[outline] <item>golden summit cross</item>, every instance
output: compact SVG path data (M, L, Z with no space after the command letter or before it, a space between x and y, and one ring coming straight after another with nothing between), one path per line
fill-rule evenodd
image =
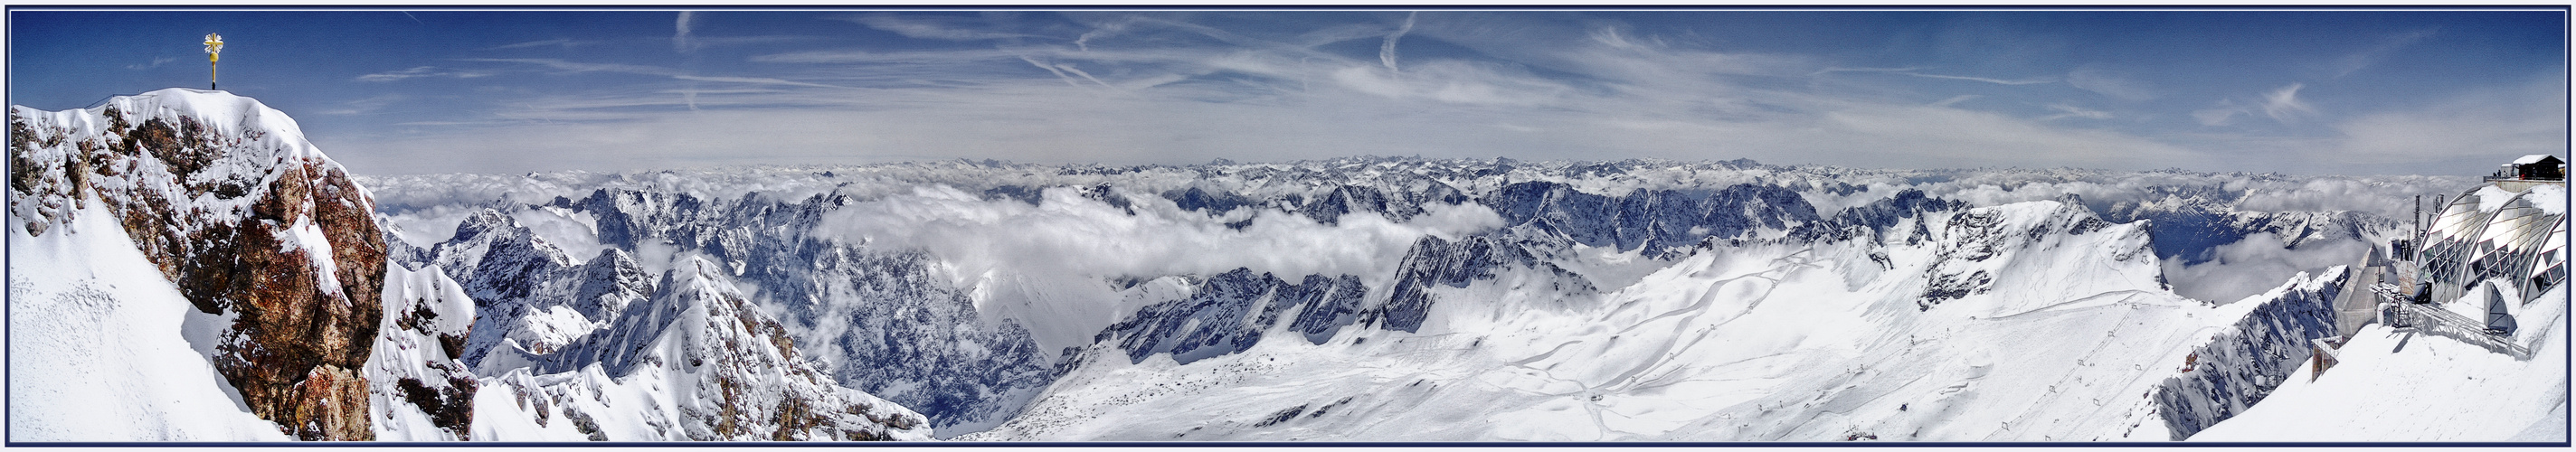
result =
M217 63L224 44L220 35L216 33L211 33L205 36L205 51L209 54L210 72L210 90L216 89L219 72Z

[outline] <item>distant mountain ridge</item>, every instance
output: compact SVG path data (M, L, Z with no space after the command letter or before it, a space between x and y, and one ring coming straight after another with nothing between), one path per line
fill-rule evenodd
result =
M1523 294L1581 306L1634 283L1641 272L1691 256L1750 247L1873 243L1926 248L1949 260L1917 271L1924 284L1907 301L1910 310L1937 311L1945 302L1997 292L1999 279L2028 280L1995 256L2061 235L2096 234L2115 225L2135 246L2099 255L2133 265L2186 259L2237 240L2162 246L2166 223L2222 238L2273 232L2294 244L2372 240L2396 223L2367 213L2248 212L2239 208L2250 189L2143 189L2138 201L2100 202L2070 193L2040 197L2044 212L2012 213L1934 195L1926 189L1962 193L1947 174L1928 184L1871 171L1769 166L1743 161L1710 164L1644 161L1589 163L1352 158L1313 162L1120 167L944 162L863 166L746 168L697 172L531 174L500 203L467 217L458 238L494 217L585 226L565 237L618 250L668 248L674 253L703 255L761 290L750 298L790 314L782 318L808 350L837 365L843 382L926 412L947 434L970 432L1012 419L1033 396L1091 363L1107 343L1131 365L1165 355L1182 364L1247 352L1283 333L1307 344L1334 344L1362 331L1420 332L1427 321L1478 305L1461 294L1507 284ZM1243 240L1262 234L1334 234L1392 225L1479 224L1417 236L1353 266L1202 266L1200 270L1157 274L1116 271L1071 277L1075 286L1044 286L1004 265L977 275L955 274L960 267L985 268L907 237L870 239L848 228L887 214L1007 232L1012 217L1061 221L1065 228L1111 227L1131 220L1194 231L1173 240ZM1075 317L1027 317L1009 294L1046 293L1118 306L1070 311ZM1071 342L1018 331L1096 324ZM2056 182L2100 173L2065 170L2004 173ZM1851 256L1881 268L1905 266L1885 250ZM2131 267L2147 291L2166 291L2160 271ZM395 185L484 176L441 175L384 178ZM2169 221L2177 214L2232 219L2214 222ZM752 191L730 194L726 180L758 184ZM1611 255L1637 255L1626 264L1601 265ZM1470 221L1462 212L1491 212L1491 218Z
M2446 180L2070 170L1867 170L1728 162L1540 162L1367 157L1283 163L1117 166L945 162L593 174L353 176L315 149L286 115L224 92L167 89L62 113L13 108L10 213L13 331L13 371L137 366L61 344L129 336L153 356L192 356L216 378L180 381L171 398L96 398L144 378L12 377L14 435L35 440L243 439L588 441L980 439L1697 440L2166 440L2212 425L2278 385L2284 352L2330 326L2343 270L2287 261L2349 261L2401 231L2388 203ZM2254 264L2307 272L2253 277L2272 290L2234 301L2181 297L2169 272ZM221 420L135 430L46 419L127 412ZM121 249L132 248L170 284L117 279ZM175 299L194 310L145 323L128 319ZM2297 188L2322 185L2359 200L2305 198ZM96 332L36 323L128 325Z

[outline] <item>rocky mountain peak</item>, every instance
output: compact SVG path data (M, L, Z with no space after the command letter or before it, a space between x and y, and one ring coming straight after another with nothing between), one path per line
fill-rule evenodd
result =
M386 244L372 216L373 200L339 166L308 143L292 119L253 100L223 92L173 88L111 99L98 108L47 112L14 106L11 121L11 208L30 234L44 234L95 202L116 217L137 246L198 310L234 319L219 334L211 361L253 412L303 439L360 440L372 438L367 406L367 381L358 371L368 358L383 314L378 298L383 286Z

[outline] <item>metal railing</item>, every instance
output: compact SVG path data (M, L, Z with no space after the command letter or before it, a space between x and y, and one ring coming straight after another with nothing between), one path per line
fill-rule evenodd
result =
M2509 355L2517 359L2528 359L2532 352L2508 335L2488 334L2484 322L2479 322L2441 308L2436 305L2421 305L2410 303L2394 303L2395 308L2392 326L2411 327L2422 333L2447 337L2482 346L2492 351Z

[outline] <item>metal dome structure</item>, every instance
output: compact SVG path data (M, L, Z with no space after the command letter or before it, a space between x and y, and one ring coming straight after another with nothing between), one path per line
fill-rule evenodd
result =
M2420 269L2435 301L2456 300L2481 281L2492 279L2517 290L2509 296L2525 304L2547 290L2564 283L2568 277L2566 196L2565 185L2539 185L2515 192L2491 185L2468 191L2445 207L2424 235Z

